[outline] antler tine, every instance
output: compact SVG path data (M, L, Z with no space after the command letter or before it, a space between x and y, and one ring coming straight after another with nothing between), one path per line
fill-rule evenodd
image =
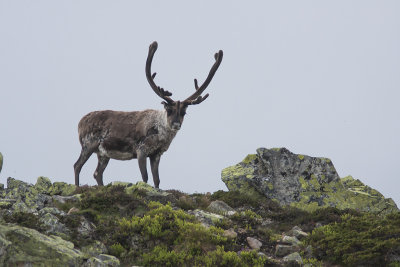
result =
M200 87L199 88L197 79L194 79L194 83L196 91L196 92L183 101L189 105L191 105L198 104L205 100L208 96L210 94L206 94L203 98L201 95L203 92L207 87L211 81L217 70L219 66L222 61L223 55L223 51L219 49L219 53L215 53L214 57L216 61L212 67L206 79Z
M154 41L149 47L149 51L148 56L146 61L146 65L145 69L146 77L151 87L156 94L163 99L169 103L173 103L174 101L168 96L172 96L172 93L160 87L155 84L154 79L156 75L156 73L151 74L151 66L154 54L158 47L158 45L156 41Z

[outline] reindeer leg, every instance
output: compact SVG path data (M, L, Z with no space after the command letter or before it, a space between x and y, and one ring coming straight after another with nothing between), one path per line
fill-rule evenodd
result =
M78 186L79 186L79 175L81 170L83 166L90 157L94 151L96 149L92 148L88 149L90 148L83 147L81 151L81 152L80 156L77 161L74 165L75 181L75 185Z
M160 181L159 176L159 171L158 171L160 159L161 155L157 154L152 156L151 155L150 160L151 170L152 172L154 184L155 188L159 188Z
M140 171L142 176L142 179L146 184L148 180L148 176L146 162L147 155L141 151L139 150L137 153L137 157Z
M96 180L99 186L103 186L103 173L110 159L110 158L103 156L99 156L101 155L97 154L98 158L98 164L96 169L94 173L94 177Z

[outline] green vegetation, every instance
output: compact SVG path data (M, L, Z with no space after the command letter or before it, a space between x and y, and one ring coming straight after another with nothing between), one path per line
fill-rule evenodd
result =
M366 213L357 215L345 214L341 216L341 221L336 223L332 223L313 230L307 241L313 246L315 255L321 260L349 266L381 266L389 264L390 255L399 255L400 251L400 213L389 214L383 217L373 214Z
M290 206L282 207L275 201L266 198L258 194L248 194L235 191L218 191L211 194L187 194L175 190L159 191L145 185L119 184L100 187L81 187L77 189L75 197L68 198L61 203L54 201L47 205L49 212L58 218L59 222L52 221L54 228L60 223L68 229L63 233L56 233L52 238L66 243L68 247L78 249L82 259L101 254L109 254L118 258L122 266L138 265L143 266L282 266L282 257L275 256L275 250L285 235L293 238L293 226L299 226L304 233L297 248L304 263L310 266L399 266L395 259L400 255L400 213L382 214L367 213L350 209L345 210L329 207L306 211ZM22 226L35 229L44 234L49 228L43 224L43 217L32 213L0 208L0 218L2 224L8 223L7 228ZM198 210L206 211L211 202L216 200L222 201L237 211L218 220L209 219L207 227L201 223L201 219L194 216ZM248 236L263 242L259 250L251 250L247 240ZM359 186L358 180L348 179L344 181L354 187Z
M5 214L3 217L4 221L8 223L13 223L40 231L42 231L46 229L40 224L38 216L35 215L31 213L19 212L14 212L16 213L9 214Z

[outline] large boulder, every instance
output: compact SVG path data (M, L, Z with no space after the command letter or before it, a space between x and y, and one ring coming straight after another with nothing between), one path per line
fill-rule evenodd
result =
M80 266L85 262L87 257L80 251L75 249L73 243L64 240L57 236L46 236L33 229L23 227L15 225L4 225L0 224L0 266L37 266L41 265L46 266Z
M310 211L323 207L336 207L340 209L352 208L363 211L380 212L388 213L399 210L392 199L387 199L377 191L365 185L360 181L349 176L341 179L338 175L332 162L329 158L313 157L299 154L295 154L284 148L271 149L259 148L256 154L249 155L241 162L235 165L222 170L222 180L231 191L239 191L245 194L260 194L277 201L283 205L289 205Z

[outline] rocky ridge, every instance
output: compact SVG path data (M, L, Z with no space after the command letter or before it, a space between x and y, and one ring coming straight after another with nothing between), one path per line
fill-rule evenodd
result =
M351 177L339 178L330 160L294 154L285 149L258 149L256 155L249 155L241 163L223 170L222 178L230 191L220 191L204 194L187 194L174 190L158 190L143 182L133 183L114 182L104 187L84 186L77 188L73 185L60 182L51 182L49 178L39 177L34 185L11 178L7 178L7 188L0 183L0 266L196 266L323 266L327 265L366 266L382 263L395 266L400 263L400 214L394 202L384 198L381 194ZM357 239L352 238L355 228L358 233ZM362 251L354 251L347 248L362 248ZM338 248L336 244L348 244Z

